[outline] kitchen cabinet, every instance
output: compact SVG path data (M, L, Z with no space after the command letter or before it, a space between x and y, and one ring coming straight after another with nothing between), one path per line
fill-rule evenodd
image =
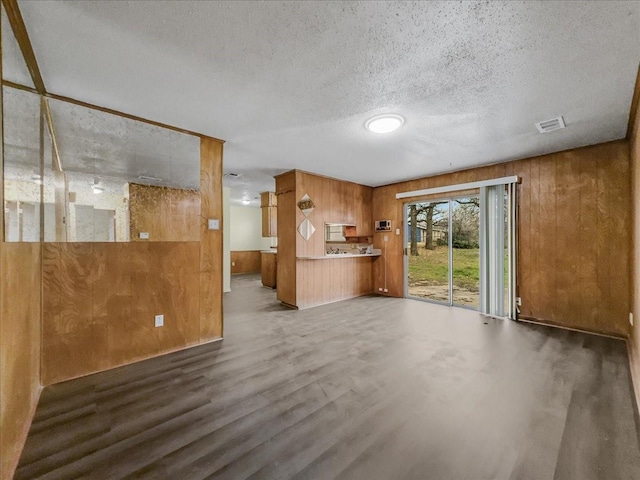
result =
M277 268L277 253L267 252L261 252L261 266L262 284L267 287L276 288Z
M262 237L277 237L277 200L274 192L263 192L261 195L262 223Z
M362 230L359 226L345 226L344 231L344 235L346 243L373 243L373 238L370 232Z

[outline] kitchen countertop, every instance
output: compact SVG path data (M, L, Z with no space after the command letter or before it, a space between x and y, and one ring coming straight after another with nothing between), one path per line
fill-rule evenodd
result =
M316 256L297 257L298 260L317 260L338 259L344 258L365 257L376 257L381 256L381 253L372 253L368 254L328 254Z

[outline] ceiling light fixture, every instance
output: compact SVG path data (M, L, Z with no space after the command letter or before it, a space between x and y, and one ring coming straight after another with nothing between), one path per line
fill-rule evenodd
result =
M242 202L244 205L248 205L252 202L251 201L247 199L243 199Z
M105 188L99 185L99 180L97 179L95 179L93 184L91 184L92 190L94 194L99 194L104 192L105 190Z
M377 115L369 119L365 122L365 126L369 131L380 134L384 134L392 132L401 127L404 123L404 119L402 116L395 114L380 114L382 115Z

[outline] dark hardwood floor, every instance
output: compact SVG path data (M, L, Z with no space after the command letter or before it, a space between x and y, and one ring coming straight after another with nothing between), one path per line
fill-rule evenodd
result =
M622 341L534 325L497 320L486 321L474 312L409 300L374 297L360 298L299 312L280 307L272 290L261 287L259 275L234 276L232 293L225 295L225 340L57 385L44 390L17 473L17 478L70 479L74 478L223 479L267 478L326 479L607 479L640 479L640 452L625 345Z

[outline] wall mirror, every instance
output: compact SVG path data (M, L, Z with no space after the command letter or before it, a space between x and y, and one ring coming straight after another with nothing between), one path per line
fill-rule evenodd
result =
M93 109L5 86L3 90L5 141L4 175L5 241L86 242L166 241L199 241L200 237L200 138Z

